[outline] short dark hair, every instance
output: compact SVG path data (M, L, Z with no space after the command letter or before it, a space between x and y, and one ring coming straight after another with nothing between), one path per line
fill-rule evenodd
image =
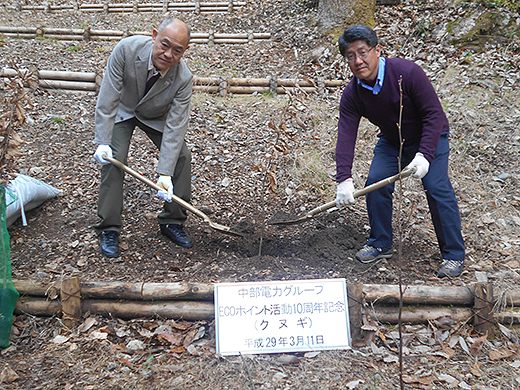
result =
M356 41L361 40L365 41L370 47L375 47L378 43L378 39L376 33L370 28L366 26L362 25L353 25L355 26L348 27L340 37L338 41L340 52L344 58L348 46L352 43Z

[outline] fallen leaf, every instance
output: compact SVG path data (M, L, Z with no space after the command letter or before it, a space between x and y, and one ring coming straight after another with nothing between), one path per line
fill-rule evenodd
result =
M7 363L0 373L0 383L11 383L19 379L19 376Z
M489 351L489 358L492 360L499 360L507 358L515 354L513 352L508 350L502 349L502 350Z
M93 326L97 324L98 322L95 318L91 317L88 317L77 329L78 333L82 333L87 331Z
M180 346L181 345L181 341L176 337L176 335L169 333L162 333L157 335L157 339L160 341L165 341L171 344L176 346Z
M186 348L182 347L184 346L178 346L180 347L176 347L168 350L169 353L182 353L186 352Z
M486 335L479 337L473 344L471 348L471 354L476 357L482 348L484 344L487 339L487 335Z
M353 390L354 389L360 384L364 383L364 380L355 380L346 384L346 386L349 390Z
M403 382L409 384L417 384L429 386L432 382L432 378L430 377L423 377L419 378L403 375Z
M60 335L58 335L54 337L51 342L55 343L56 344L62 344L69 340L69 337Z
M483 374L478 364L476 362L474 365L469 368L470 372L475 376L479 378L483 376Z

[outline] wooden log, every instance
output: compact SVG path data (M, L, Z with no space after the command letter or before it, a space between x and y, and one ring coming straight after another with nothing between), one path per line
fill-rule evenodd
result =
M493 289L491 283L477 283L475 286L474 309L474 326L476 331L482 334L492 335L494 329L493 306Z
M253 33L253 38L256 39L262 40L265 39L270 39L271 37L271 33Z
M191 321L204 320L210 320L214 318L214 306L212 302L203 301L199 302L190 301L160 302L127 301L123 302L104 300L81 300L81 311L105 316L126 319L139 318L144 317L151 318L155 318L159 317L164 318L183 319ZM17 303L14 311L17 315L23 313L38 316L58 316L62 315L62 304L58 301L51 301L40 298L28 297L21 297Z
M520 324L520 308L518 308L510 309L512 308L499 312L494 313L494 318L497 322L502 324L512 326L510 325Z
M363 284L361 283L348 284L347 289L348 305L351 337L353 340L357 340L361 338L361 327L363 323L362 311L363 303Z
M102 41L100 40L109 41L118 40L122 39L122 37L112 36L99 36L95 35L97 36L92 36L89 38L93 41Z
M215 33L214 35L215 39L242 39L247 40L248 38L248 34L246 33Z
M63 323L68 329L73 329L81 317L81 304L82 306L80 287L80 282L78 277L62 280L61 291L62 313Z
M197 300L213 300L213 284L191 283L186 282L172 283L141 283L105 282L83 282L81 285L82 295L87 298L122 299L162 300L188 300L192 299Z
M29 314L35 316L57 316L61 315L61 302L54 300L47 300L43 298L25 297L20 297L17 302L15 308L14 313L19 314Z
M140 317L155 317L181 319L190 321L203 320L210 320L214 318L214 305L212 302L200 301L201 302L189 301L147 302L137 301L127 302L103 301L99 300L84 300L82 303L82 309L89 312L118 318L129 319Z
M267 78L254 78L250 79L246 78L231 78L227 79L229 85L232 86L269 86L270 80Z
M92 298L104 298L111 297L119 299L185 299L189 296L193 299L213 299L213 284L180 282L174 283L134 283L93 281L93 282L81 282L82 296ZM407 286L404 290L403 298L405 306L417 304L434 305L474 306L474 288L468 287L446 286ZM363 284L364 299L368 302L379 304L397 305L399 297L399 285ZM55 283L45 283L28 280L13 280L14 286L21 295L48 296L55 295L59 288ZM497 291L496 295L500 297L507 296L507 306L520 307L520 290L515 290ZM161 288L169 293L160 292Z
M92 72L80 72L58 71L51 71L41 70L38 72L40 79L56 80L79 81L94 82L96 78L96 73Z
M68 40L72 41L79 40L83 40L83 35L64 35L58 34L60 35L53 34L49 34L45 33L44 36L44 37L48 39L63 40Z
M214 93L218 93L219 89L219 87L217 86L193 86L193 91L198 92Z
M202 77L194 76L193 79L193 84L196 85L218 85L220 80L218 78L206 77Z
M207 33L195 33L195 32L191 34L191 39L194 40L192 39L205 38L209 38L209 34Z
M291 87L293 87L297 85L301 87L315 87L315 85L313 81L308 80L288 79L279 79L278 81L277 79L278 86Z
M3 35L7 37L20 38L34 39L38 37L38 35L37 34L21 33L3 33Z
M338 87L342 86L345 82L342 80L325 80L324 83L325 87Z
M243 44L248 43L248 40L246 39L215 39L212 41L216 44Z
M39 82L40 87L47 89L64 89L86 91L96 91L96 82L78 82L72 81L54 80L50 80L40 79Z
M128 319L143 317L155 317L181 319L193 321L200 320L210 320L214 318L214 306L212 302L200 302L186 301L168 302L162 301L154 302L134 301L120 302L104 300L82 300L82 311L107 316ZM472 308L455 308L423 307L419 308L409 307L404 307L402 313L402 322L409 324L427 323L441 317L448 316L452 318L454 323L468 320L473 316ZM16 305L15 313L20 314L24 313L36 316L61 316L61 303L57 301L51 301L43 298L27 297L20 297ZM369 309L368 314L375 320L382 323L398 324L398 307L384 307L376 306ZM501 323L509 325L520 322L520 311L496 312L496 319Z
M81 295L83 298L106 299L157 300L185 300L189 299L200 300L212 300L214 287L213 284L194 283L183 282L173 283L136 283L114 282L81 282ZM54 299L59 294L50 294L49 292L55 291L59 288L54 284L50 284L20 280L13 280L13 283L20 295L43 296L48 296Z
M90 32L91 35L95 35L112 36L116 36L121 37L124 35L124 31L118 30L99 30L91 29Z
M83 35L84 31L84 29L78 29L58 28L50 28L44 27L43 30L44 35L48 33L53 34L76 35L75 34Z
M261 93L265 93L270 92L270 88L269 87L245 86L230 86L228 89L229 93L242 94L251 94L255 92Z
M413 304L444 305L448 305L452 304L457 306L464 305L473 305L474 297L474 289L469 287L435 286L405 286L403 296L403 303L408 305ZM399 285L383 285L365 284L363 287L363 292L367 301L375 303L386 304L397 304L399 301Z
M20 27L4 26L0 26L0 33L36 33L37 28L35 27Z
M411 307L403 307L401 318L402 323L413 324L427 323L438 318L447 316L452 318L454 323L470 320L473 315L473 312L471 308L456 307L445 308L441 307ZM397 324L398 320L399 308L394 306L374 306L368 308L367 312L372 319L382 323Z
M53 283L50 284L48 283L26 280L13 280L13 284L15 288L21 296L26 296L26 295L43 297L47 297L51 299L55 299L59 296L60 292L60 287Z

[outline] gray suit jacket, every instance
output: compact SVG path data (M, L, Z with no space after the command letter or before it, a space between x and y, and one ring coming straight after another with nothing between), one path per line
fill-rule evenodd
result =
M158 131L163 133L159 162L157 168L158 174L173 175L174 171L184 139L188 124L191 106L192 84L192 74L183 60L176 65L171 67L163 78L159 78L147 94L143 97L148 71L148 64L152 47L151 37L133 36L122 40L117 44L109 58L100 89L96 107L95 120L95 143L111 145L114 124L135 117L144 124Z

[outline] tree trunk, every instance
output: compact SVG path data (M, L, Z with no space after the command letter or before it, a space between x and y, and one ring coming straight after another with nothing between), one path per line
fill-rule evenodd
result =
M375 25L374 16L376 5L376 0L319 0L318 11L318 25L321 31L325 33L334 33L339 36L346 27L357 24L363 24L372 27Z

